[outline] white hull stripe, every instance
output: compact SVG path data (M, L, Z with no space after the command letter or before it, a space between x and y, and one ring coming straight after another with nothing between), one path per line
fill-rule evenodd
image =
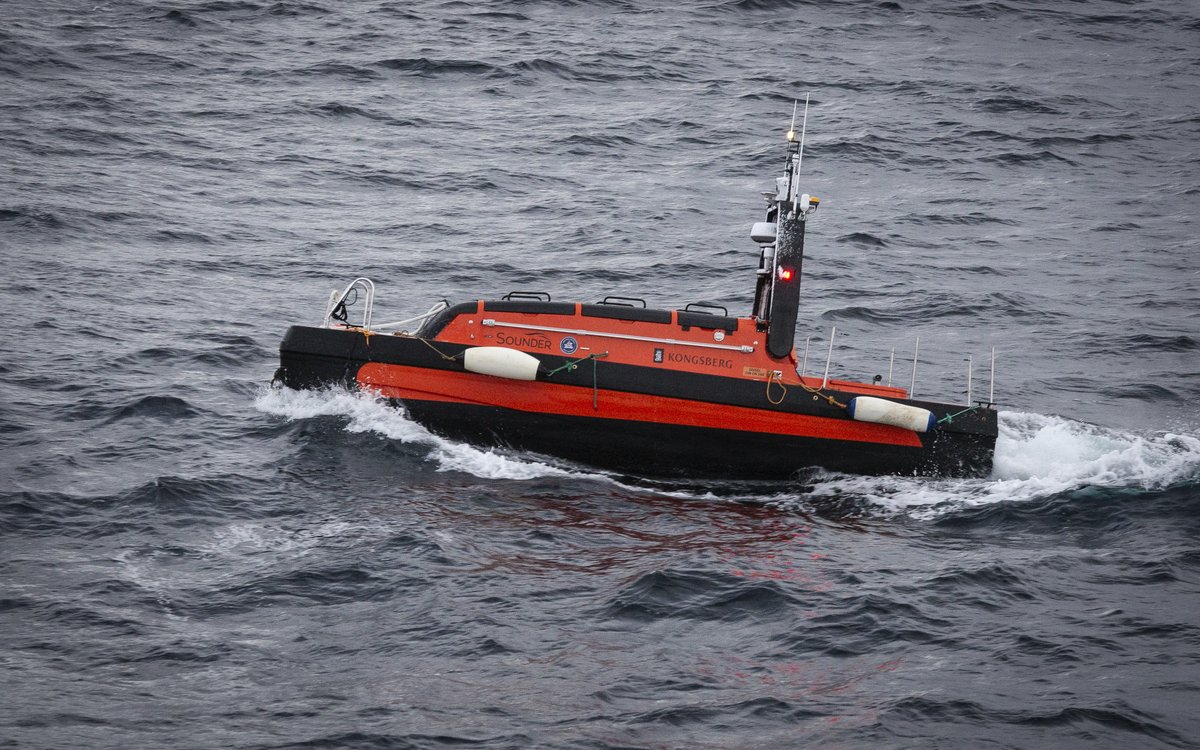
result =
M599 337L639 341L654 343L751 353L754 351L754 346L738 346L660 338L556 327L502 322L491 319L483 319L482 324L489 327L502 327Z

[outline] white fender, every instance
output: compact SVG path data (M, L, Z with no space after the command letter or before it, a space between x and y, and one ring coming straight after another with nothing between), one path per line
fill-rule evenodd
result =
M935 428L937 421L932 412L922 408L901 404L883 399L864 396L860 396L851 399L847 408L851 418L860 421L889 425L920 432L926 432Z
M471 372L509 379L531 381L535 380L539 363L536 358L524 352L506 347L473 347L465 350L463 360L465 369Z

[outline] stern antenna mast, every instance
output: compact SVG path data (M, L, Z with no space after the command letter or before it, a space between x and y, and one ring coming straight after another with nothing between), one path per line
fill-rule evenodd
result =
M793 156L792 163L790 186L788 193L788 199L793 203L793 211L796 211L795 203L797 199L799 188L799 176L802 164L805 137L806 133L807 116L811 92L807 92L805 102L805 107L802 118L802 130L797 151ZM794 100L794 104L791 125L787 134L787 141L795 143L794 125L798 108L798 101Z

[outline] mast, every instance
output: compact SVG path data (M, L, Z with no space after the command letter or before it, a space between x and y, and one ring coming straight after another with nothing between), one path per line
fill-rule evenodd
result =
M819 204L819 199L805 194L798 195L808 104L807 95L801 135L798 141L794 130L795 106L791 126L787 134L787 149L784 178L778 179L775 193L769 194L766 221L755 224L751 236L762 248L753 313L767 332L767 349L772 358L787 358L793 350L798 309L806 222L809 215Z

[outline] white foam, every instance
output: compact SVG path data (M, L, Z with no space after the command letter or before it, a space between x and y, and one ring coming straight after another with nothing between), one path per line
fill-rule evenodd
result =
M834 475L819 483L808 497L855 496L888 510L923 516L935 515L957 508L1004 502L1031 500L1089 486L1157 489L1200 476L1200 438L1170 433L1148 436L1129 434L1056 416L1002 411L992 477L976 479L946 479L911 477L857 477Z
M461 471L481 478L523 480L545 477L565 477L607 479L604 475L579 472L531 459L519 458L445 439L430 432L409 418L402 409L393 406L385 399L365 391L352 392L338 388L299 391L282 388L269 388L259 395L255 403L257 410L294 420L331 416L343 417L348 420L345 430L356 433L371 432L393 440L430 446L430 457L441 471Z
M366 524L352 524L347 522L335 521L313 526L291 528L273 523L237 522L214 530L210 539L197 547L205 554L219 557L231 555L255 555L263 552L286 553L296 556L306 555L313 549L330 541L352 537L359 538L370 532L373 526Z
M1001 413L994 474L998 479L1035 480L1068 488L1084 484L1108 486L1139 486L1150 489L1169 485L1195 474L1200 467L1200 439L1193 436L1165 433L1149 436L1125 433L1060 417L1023 413Z

